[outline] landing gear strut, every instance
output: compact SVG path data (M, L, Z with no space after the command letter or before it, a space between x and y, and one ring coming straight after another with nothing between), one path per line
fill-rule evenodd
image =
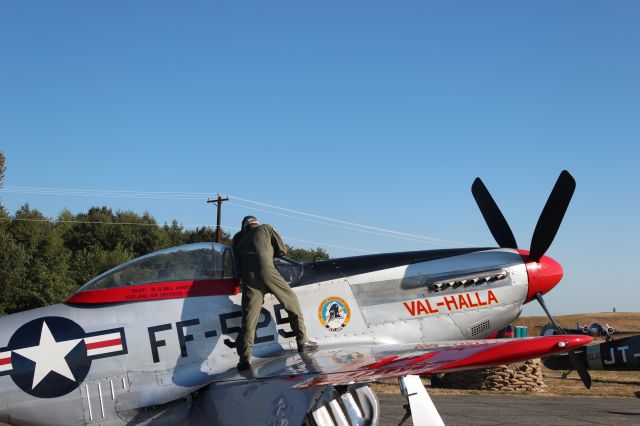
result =
M444 426L444 423L430 397L419 376L415 375L402 376L399 380L401 393L407 400L408 404L403 405L407 411L399 425L402 425L411 415L414 426L425 426L427 425Z

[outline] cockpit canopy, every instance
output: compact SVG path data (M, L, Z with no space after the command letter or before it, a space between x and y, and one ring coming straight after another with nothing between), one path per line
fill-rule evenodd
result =
M169 248L140 257L118 266L94 278L82 286L77 293L127 286L136 286L153 283L208 280L217 280L234 277L234 264L230 248L224 245L215 243L195 243Z

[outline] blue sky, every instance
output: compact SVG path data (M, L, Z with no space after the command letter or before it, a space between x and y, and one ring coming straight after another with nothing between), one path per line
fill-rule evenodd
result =
M497 2L329 1L321 2L7 1L0 3L0 148L7 157L6 189L19 187L87 190L198 193L189 199L55 195L4 191L0 197L11 213L25 202L53 217L66 207L77 213L95 205L151 213L160 223L176 219L186 225L213 224L215 210L204 201L218 192L233 197L223 208L223 224L234 233L244 215L251 213L276 226L289 244L299 247L324 247L333 256L460 246L384 236L296 219L299 215L242 201L235 197L349 222L477 246L495 245L469 191L474 177L481 176L508 219L520 246L527 249L539 214L560 171L567 168L577 180L577 191L549 254L565 266L565 280L545 299L555 313L637 310L640 293L634 267L638 253L640 106L640 4L634 1ZM524 313L542 313L535 306Z

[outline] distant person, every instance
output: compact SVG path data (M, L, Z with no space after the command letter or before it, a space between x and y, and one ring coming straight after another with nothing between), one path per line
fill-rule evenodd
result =
M289 317L290 324L295 334L299 352L311 351L318 348L318 344L307 339L302 312L297 297L275 267L273 262L274 258L286 255L287 249L282 239L272 226L267 224L260 224L254 216L247 216L242 220L241 231L234 235L232 244L239 272L242 282L242 327L237 340L237 350L239 357L238 370L242 371L252 367L250 362L257 324L265 294L272 293L283 306Z

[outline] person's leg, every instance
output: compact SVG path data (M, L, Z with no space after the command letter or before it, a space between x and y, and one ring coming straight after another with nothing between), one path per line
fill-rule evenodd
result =
M272 274L265 283L269 291L274 294L274 295L283 306L289 317L290 324L296 336L296 340L299 346L307 342L308 341L302 311L297 297L290 287L282 278L279 274L275 278Z
M244 287L243 302L243 306L242 327L236 343L237 347L237 351L241 361L249 361L251 357L253 345L255 337L256 328L263 302L264 295L262 291L258 286L247 285Z

